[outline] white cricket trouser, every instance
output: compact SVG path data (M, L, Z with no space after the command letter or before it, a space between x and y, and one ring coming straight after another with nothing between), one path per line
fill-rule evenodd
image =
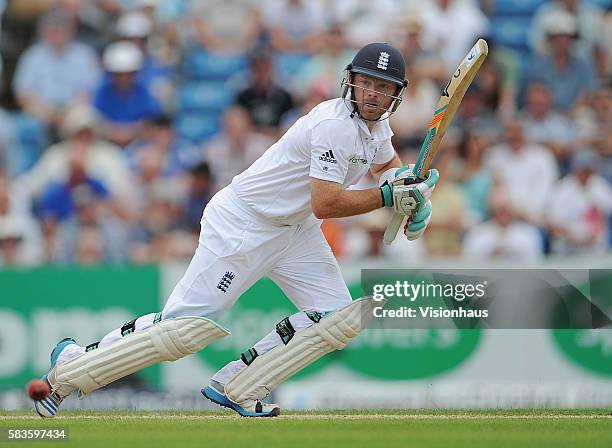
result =
M269 276L285 293L299 310L330 311L346 305L351 299L336 260L319 227L318 220L312 219L303 224L292 226L277 225L256 214L233 191L230 185L215 195L204 211L198 248L186 272L171 294L162 312L163 318L182 316L202 316L212 318L228 310L242 294L263 276Z
M311 326L312 322L302 311L328 312L339 308L351 302L351 296L342 277L338 264L320 229L318 221L310 218L304 224L289 226L276 224L256 213L234 193L232 187L228 186L216 194L211 200L204 211L198 247L184 275L172 292L162 312L162 318L185 316L200 316L215 319L229 309L244 292L263 276L268 276L282 289L300 312L289 317L295 331ZM261 355L281 342L280 337L273 331L254 346ZM241 361L234 361L215 375L215 379L223 383L245 366ZM121 338L121 328L106 335L99 344L105 345ZM140 317L136 322L136 329L151 325L155 314Z

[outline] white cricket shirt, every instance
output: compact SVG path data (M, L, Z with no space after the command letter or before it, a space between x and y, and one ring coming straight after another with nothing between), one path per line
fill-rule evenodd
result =
M387 163L395 154L390 140L393 134L387 120L377 122L371 134L364 121L357 117L352 117L343 100L339 98L322 102L300 119L272 146L246 170L234 178L231 185L236 194L256 212L277 223L289 225L299 224L312 214L309 177L340 183L344 189L357 183L368 171L372 163L381 164Z

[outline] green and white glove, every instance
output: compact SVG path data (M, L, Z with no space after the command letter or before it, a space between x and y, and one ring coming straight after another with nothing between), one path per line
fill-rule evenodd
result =
M410 217L414 213L426 210L426 203L430 201L431 196L436 184L439 179L439 172L435 168L428 171L425 180L418 179L414 173L414 165L409 165L398 168L390 169L381 175L381 184L380 188L383 200L384 207L393 207L395 212L406 217ZM392 181L390 176L394 176ZM424 221L424 219L416 221Z

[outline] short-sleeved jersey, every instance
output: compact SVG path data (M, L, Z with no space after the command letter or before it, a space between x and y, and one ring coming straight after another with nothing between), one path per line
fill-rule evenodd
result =
M367 172L372 164L384 164L392 159L394 152L391 142L392 132L387 119L376 123L371 133L363 120L352 115L342 99L333 99L320 104L298 120L292 127L249 168L234 178L231 185L237 195L258 213L280 224L293 225L304 221L312 214L310 186L310 177L338 183L345 189L357 183Z

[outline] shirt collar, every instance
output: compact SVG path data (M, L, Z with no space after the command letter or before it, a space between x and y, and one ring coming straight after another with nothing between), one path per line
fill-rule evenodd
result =
M371 133L368 127L364 120L354 115L353 120L356 120L358 130L362 132L366 137L371 138L376 141L383 141L389 139L394 135L389 125L388 119L377 122L374 125Z

